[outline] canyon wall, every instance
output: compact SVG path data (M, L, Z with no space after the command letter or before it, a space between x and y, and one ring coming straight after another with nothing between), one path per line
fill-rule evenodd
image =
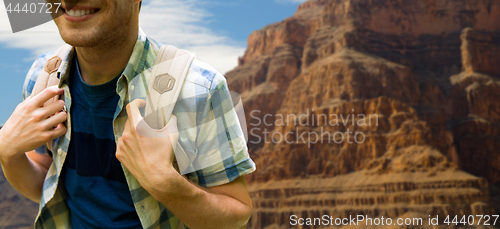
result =
M458 215L499 213L500 153L500 0L422 0L412 1L390 0L310 0L300 5L294 16L254 32L248 37L248 47L237 68L226 74L230 89L240 93L244 104L247 119L250 152L257 165L257 171L247 177L254 205L254 213L249 228L289 228L291 214L301 217L318 217L322 215L343 216L360 214L391 217L410 215Z

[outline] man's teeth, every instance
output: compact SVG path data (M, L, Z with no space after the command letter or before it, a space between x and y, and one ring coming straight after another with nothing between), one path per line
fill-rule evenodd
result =
M78 17L83 16L94 13L96 11L94 10L88 10L90 9L84 10L77 10L71 9L73 10L67 11L67 13L68 15L74 17Z

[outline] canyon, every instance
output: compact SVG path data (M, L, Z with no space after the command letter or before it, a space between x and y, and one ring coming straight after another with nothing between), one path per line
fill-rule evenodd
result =
M257 170L246 177L253 202L254 212L248 228L290 228L290 215L305 218L326 215L337 217L364 215L379 217L421 216L425 219L430 215L465 215L498 214L500 210L500 77L500 0L426 0L412 1L390 0L309 0L300 5L293 16L254 32L249 36L247 50L239 60L239 66L226 74L229 89L239 93L244 105L249 135L249 151L257 166ZM332 115L351 117L353 121L332 123ZM298 228L322 228L304 225ZM433 228L427 224L420 228Z

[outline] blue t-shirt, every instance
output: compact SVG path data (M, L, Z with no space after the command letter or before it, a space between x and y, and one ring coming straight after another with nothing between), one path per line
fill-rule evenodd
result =
M120 163L116 158L116 145L113 130L113 120L119 97L116 91L116 86L119 76L107 83L100 85L89 85L83 81L78 68L76 57L73 63L69 85L72 99L71 112L71 118L72 129L70 146L61 176L61 181L67 192L66 202L70 210L70 220L72 229L85 228L142 228L141 224L133 204L130 192Z

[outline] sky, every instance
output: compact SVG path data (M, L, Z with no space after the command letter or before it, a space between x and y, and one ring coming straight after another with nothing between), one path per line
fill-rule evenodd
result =
M247 38L252 32L272 23L278 22L293 15L299 4L306 0L161 0L143 0L140 16L140 26L147 35L165 44L170 44L191 51L200 59L210 64L223 73L236 67L238 57L243 55L247 45ZM0 99L0 124L5 123L12 113L17 105L22 102L22 88L26 74L34 60L43 53L57 49L63 42L53 21L13 34L3 0L0 0Z

